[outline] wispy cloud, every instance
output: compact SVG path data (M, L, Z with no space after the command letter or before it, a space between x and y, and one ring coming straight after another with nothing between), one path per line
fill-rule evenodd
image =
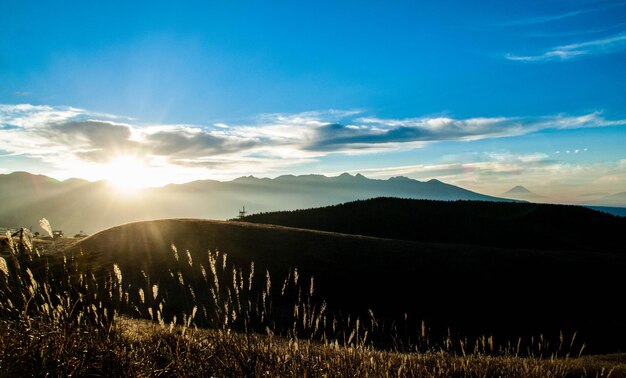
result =
M521 19L511 21L506 23L507 26L528 25L540 24L555 21L573 17L596 11L596 9L579 9L581 10L576 10L565 12L558 14L547 15L532 17Z
M540 54L534 55L526 55L506 54L505 58L512 61L531 62L564 61L578 59L586 56L606 54L621 52L626 49L626 31L612 36L578 43L558 46L553 47Z
M541 167L547 167L558 163L546 154L537 152L525 154L515 154L508 152L499 151L495 152L474 153L470 156L464 155L448 156L444 158L448 162L424 165L413 165L392 167L353 170L348 173L361 173L367 176L379 178L386 178L401 175L423 180L433 178L437 178L453 182L461 178L465 180L469 178L478 181L479 176L483 179L493 176L503 177L512 176L518 176L526 170ZM493 179L489 178L491 184Z
M514 20L508 22L504 25L511 26L536 25L570 18L595 12L608 10L614 8L626 6L626 2L610 2L610 3L600 6L589 8L576 9L556 14L543 15Z
M557 159L544 153L538 152L522 154L516 154L505 151L475 153L471 156L463 155L446 157L447 162L431 164L362 169L354 170L348 173L360 173L368 177L384 179L395 176L406 176L420 180L436 178L446 182L480 192L502 197L506 191L517 185L524 185L542 196L541 201L557 203L584 203L589 200L589 190L605 194L615 192L615 187L626 187L626 160L598 163L574 163ZM340 172L328 172L334 176Z
M334 126L341 131L332 143L355 143L365 141L371 144L378 143L426 142L441 141L466 141L522 135L548 129L569 129L614 126L626 124L626 120L606 120L599 111L579 116L561 115L538 117L487 117L460 119L444 117L397 119L382 119L371 117L364 117L356 120L368 126L354 130L348 138L343 134L348 133L347 126L342 128Z
M465 141L522 135L544 130L602 127L625 125L626 120L608 120L598 112L582 115L554 115L542 117L489 117L458 119L447 117L428 117L397 119L376 118L359 111L323 111L292 114L266 114L247 124L188 125L182 124L144 125L118 117L90 112L81 109L26 105L0 105L0 150L12 154L38 159L60 169L71 165L90 164L104 164L121 156L133 156L144 161L147 166L156 169L203 170L203 175L216 177L235 173L258 172L265 174L314 161L330 154L364 154L422 147L429 143L444 141ZM490 161L505 167L505 163L493 155Z

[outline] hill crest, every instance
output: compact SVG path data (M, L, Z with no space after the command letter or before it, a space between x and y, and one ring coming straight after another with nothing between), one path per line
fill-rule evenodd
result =
M535 249L621 251L620 235L626 231L626 218L620 218L580 206L525 203L470 201L439 201L391 198L376 198L325 207L288 211L255 214L244 217L243 221L380 237L425 242L470 244L511 248L531 248Z

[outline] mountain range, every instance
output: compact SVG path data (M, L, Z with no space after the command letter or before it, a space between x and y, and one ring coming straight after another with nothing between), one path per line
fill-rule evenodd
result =
M134 221L165 218L186 217L217 219L233 218L244 205L249 212L264 212L316 207L376 197L397 197L418 199L451 200L512 201L508 199L484 195L433 179L425 182L402 177L395 177L385 180L370 179L360 174L352 175L345 173L335 177L319 175L284 175L273 179L248 176L225 182L210 180L196 181L184 184L173 184L162 187L146 189L134 196L127 196L116 193L106 181L93 182L77 179L59 181L46 176L20 172L0 175L0 197L4 203L0 210L0 227L14 228L24 226L38 231L37 222L44 217L49 220L54 228L63 230L67 235L82 231L92 233L116 225Z

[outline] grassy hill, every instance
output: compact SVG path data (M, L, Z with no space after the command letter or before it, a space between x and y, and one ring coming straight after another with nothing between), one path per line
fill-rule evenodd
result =
M251 260L255 263L255 282L264 283L266 268L273 279L272 295L278 298L282 279L289 274L291 268L298 267L301 281L308 283L310 274L315 277L315 300L327 299L329 312L344 315L351 313L366 317L370 308L381 323L410 331L419 329L423 319L434 334L446 334L449 327L455 335L473 336L493 333L499 343L543 334L556 340L560 330L569 335L578 330L578 338L586 341L590 351L612 351L626 349L626 326L618 298L622 296L623 273L626 269L626 255L584 251L552 251L434 243L387 239L246 223L211 221L192 219L174 219L134 223L108 229L81 241L69 249L67 253L79 256L80 263L97 271L109 270L115 262L123 273L125 282L134 292L144 284L143 269L151 283L159 283L159 295L166 299L169 308L190 306L191 302L207 303L209 295L203 285L200 265L210 266L208 250L228 252L228 265L244 267L239 275L247 277ZM192 294L171 284L180 270L185 274L185 286L195 288ZM179 259L172 260L171 243L177 246ZM275 311L284 311L277 302ZM194 263L187 261L186 250Z
M604 252L620 252L624 251L623 236L626 231L626 219L578 206L525 203L473 201L440 201L388 198L377 198L319 208L256 214L245 217L242 221L253 223L273 224L301 228L406 240L446 243L481 245L508 248L524 248L544 250L580 250Z

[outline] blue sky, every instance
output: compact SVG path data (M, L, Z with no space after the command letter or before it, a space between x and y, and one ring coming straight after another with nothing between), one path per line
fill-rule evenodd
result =
M318 173L361 172L381 179L397 173L420 179L435 178L496 195L516 184L526 185L559 202L576 202L589 193L611 194L626 189L626 2L612 1L341 2L120 2L41 2L5 1L0 4L0 154L0 173L27 170L62 178L77 176L95 180L107 177L119 161L135 161L151 185L205 178L227 179L246 174L271 177L286 173Z

